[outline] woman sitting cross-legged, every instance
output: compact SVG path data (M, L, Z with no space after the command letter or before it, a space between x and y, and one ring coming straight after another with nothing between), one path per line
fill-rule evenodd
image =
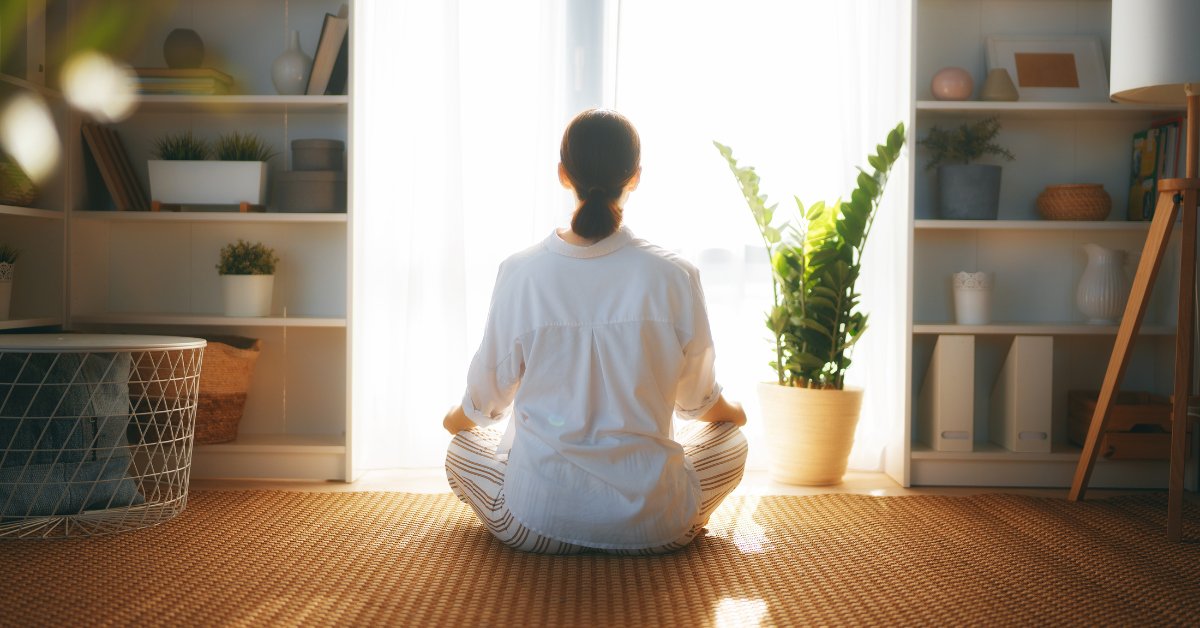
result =
M630 121L614 111L597 109L580 113L565 130L560 152L559 179L578 199L570 229L556 230L540 243L508 258L500 266L483 341L471 364L463 403L446 414L443 426L455 435L448 449L446 467L449 485L501 542L519 550L560 555L591 550L635 554L666 553L689 545L721 502L741 481L748 447L739 428L747 419L740 405L725 401L715 377L713 344L698 272L692 263L636 237L621 223L623 202L640 180L640 140ZM505 435L489 427L508 416L512 417ZM673 415L693 420L673 434Z

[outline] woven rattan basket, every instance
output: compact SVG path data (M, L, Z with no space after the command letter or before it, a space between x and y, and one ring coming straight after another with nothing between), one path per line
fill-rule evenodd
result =
M1105 220L1110 212L1112 204L1111 198L1101 185L1097 184L1048 185L1043 192L1037 197L1036 204L1040 217L1049 220L1079 220L1094 221Z
M195 431L195 444L209 444L227 442L236 439L240 421L242 417L253 370L261 349L260 339L231 336L210 336L204 353L199 385L199 395Z
M37 196L37 188L25 173L7 156L0 155L0 205L25 206L32 205Z

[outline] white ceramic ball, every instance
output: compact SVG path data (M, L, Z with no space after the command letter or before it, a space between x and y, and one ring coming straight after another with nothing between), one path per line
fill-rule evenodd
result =
M931 90L934 97L938 100L960 101L970 99L974 86L973 80L969 72L962 68L956 67L948 67L940 70L933 76L931 83Z

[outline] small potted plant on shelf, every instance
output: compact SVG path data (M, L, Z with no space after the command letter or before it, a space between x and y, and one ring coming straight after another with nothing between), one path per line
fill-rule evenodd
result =
M221 135L214 145L194 136L191 131L164 135L156 143L155 160L149 161L151 195L155 205L239 205L242 211L265 208L268 161L275 153L260 137L252 133L233 132Z
M1014 157L1010 151L995 142L1000 129L998 118L992 117L972 122L968 122L949 130L934 125L919 145L931 153L926 169L937 169L939 215L945 219L995 219L998 215L1001 172L1000 165L973 163L989 154L1011 161Z
M839 484L845 472L864 393L862 388L845 387L844 379L853 346L867 328L867 315L860 311L855 284L861 269L862 254L890 172L906 139L903 122L888 134L886 142L866 157L873 171L861 170L849 201L817 202L805 208L797 197L798 214L793 219L774 224L775 209L759 191L759 178L752 167L739 167L730 148L714 142L735 176L758 227L771 262L774 302L765 319L773 334L776 381L759 384L771 477L781 482L806 485Z
M5 244L0 246L0 321L9 319L12 287L15 273L15 263L20 254L18 250Z
M221 278L224 314L228 316L247 317L261 317L270 315L275 270L279 259L274 250L260 242L250 243L238 238L236 243L229 243L221 249L218 263L216 267Z

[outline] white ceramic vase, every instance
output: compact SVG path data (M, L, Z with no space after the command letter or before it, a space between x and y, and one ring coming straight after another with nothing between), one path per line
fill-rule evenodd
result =
M224 315L234 317L264 317L270 315L271 309L274 275L222 275L221 280Z
M12 287L15 273L15 264L4 262L0 262L0 320L8 320L10 313L10 307Z
M273 83L278 93L282 95L305 95L313 59L301 50L298 31L294 30L290 34L289 47L274 60L271 69Z
M1130 287L1130 283L1125 271L1126 252L1122 250L1109 249L1094 243L1088 243L1083 247L1089 259L1076 290L1076 305L1089 324L1107 325L1116 324L1123 314Z

